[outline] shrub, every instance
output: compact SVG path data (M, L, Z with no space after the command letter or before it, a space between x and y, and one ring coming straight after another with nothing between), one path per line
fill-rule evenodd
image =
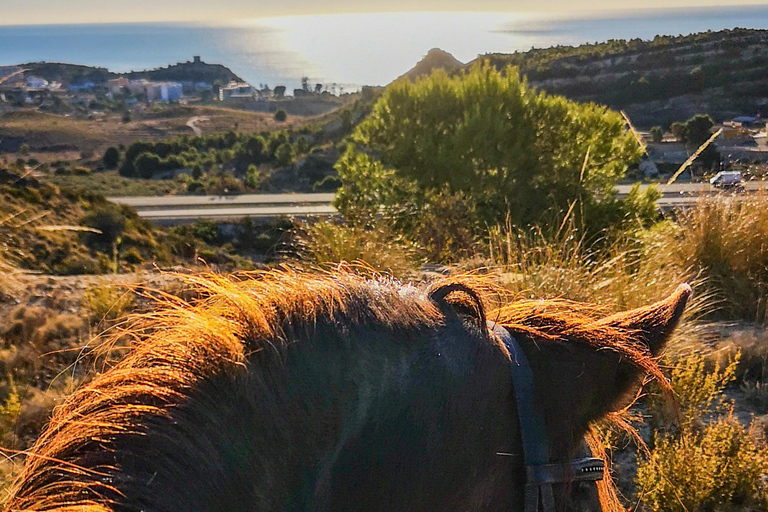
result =
M142 178L148 179L153 177L154 174L163 170L164 168L161 158L157 155L153 153L146 152L139 155L134 162L133 166L137 175Z
M205 194L206 190L205 184L199 181L191 181L187 186L187 192L190 194Z
M411 194L379 193L379 176L370 176L376 168L406 183L404 191L439 191L445 189L462 193L472 200L483 224L492 225L502 222L508 214L517 226L550 222L554 216L561 218L578 202L579 208L573 210L578 226L583 227L582 217L590 217L590 210L607 202L613 203L615 182L631 163L640 159L638 142L626 131L623 116L594 104L581 104L535 91L521 78L517 69L509 67L503 73L488 66L478 66L465 73L450 76L441 69L415 83L405 80L397 81L386 89L368 117L355 129L345 155L336 166L343 184L339 194L342 215L359 216L348 209L356 203L343 199L362 190L365 197L380 196L375 206L405 207L413 200ZM601 209L593 218L604 216Z
M341 225L328 220L302 226L295 231L293 250L300 260L319 264L349 262L362 262L379 271L387 272L397 276L402 276L414 270L419 260L415 246L383 225L372 229Z
M120 150L116 147L113 146L106 149L102 161L106 169L114 169L118 166L120 159Z
M85 291L83 295L82 304L87 316L93 324L97 324L114 321L125 315L134 306L134 298L133 294L129 289L105 283L100 283L89 286Z
M98 207L87 214L83 219L82 224L99 231L99 233L86 233L84 237L84 242L90 247L105 253L111 254L114 245L125 229L127 220L125 214L120 206L110 203L108 203L103 206Z
M279 122L285 122L287 119L287 114L284 109L279 109L274 115L274 119Z
M123 255L124 261L130 265L138 265L144 262L144 258L143 257L136 247L130 247Z
M261 183L262 179L261 174L256 166L252 164L248 168L245 174L243 179L243 183L247 188L256 190L261 188Z
M73 173L76 175L83 176L91 174L91 170L85 167L78 166L73 169Z
M762 476L768 471L768 451L763 442L755 438L755 433L749 433L731 414L718 419L700 430L685 429L677 436L669 435L662 437L656 444L649 459L641 461L638 467L637 481L641 498L652 510L660 512L687 512L695 510L723 510L730 506L734 509L749 510L752 506L764 510L768 505L768 490Z
M677 222L679 228L670 233L669 245L675 248L673 256L679 266L691 269L691 273L698 273L705 279L707 290L719 300L719 308L712 313L717 319L741 319L762 323L768 322L768 246L765 242L768 238L768 194L758 193L750 196L738 197L722 196L701 198L695 207L678 213Z
M652 509L661 512L681 512L693 510L714 510L736 505L747 508L753 506L764 508L768 503L768 488L762 476L768 471L768 449L755 427L748 432L733 415L732 410L722 402L722 395L726 385L733 380L738 361L733 359L726 365L709 365L705 356L697 351L676 359L670 377L670 384L677 401L677 414L670 414L657 397L649 402L649 409L656 424L675 417L678 421L677 429L656 430L655 445L647 457L639 461L636 481L640 498Z
M275 157L279 166L287 166L291 164L294 157L294 153L293 148L290 144L286 142L277 147L275 151Z
M308 152L310 148L310 144L307 138L303 136L299 136L295 144L295 151L297 155L302 155Z

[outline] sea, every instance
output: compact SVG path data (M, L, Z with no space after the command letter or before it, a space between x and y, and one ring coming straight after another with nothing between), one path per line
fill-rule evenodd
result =
M299 86L302 77L308 77L311 84L321 83L335 93L350 92L364 85L384 85L406 72L432 48L441 48L465 63L485 53L525 51L532 48L600 42L612 39L652 38L657 35L677 35L739 27L768 29L768 5L734 7L632 10L572 13L448 12L320 15L254 19L223 23L162 23L0 26L0 66L40 61L72 63L105 67L116 72L151 69L191 60L198 55L206 62L223 64L252 85L286 85L289 90Z

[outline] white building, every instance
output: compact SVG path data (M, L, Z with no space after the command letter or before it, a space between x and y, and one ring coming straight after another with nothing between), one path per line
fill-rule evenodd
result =
M246 83L242 83L230 82L227 87L222 87L219 91L219 101L225 101L229 99L242 98L252 98L255 93L255 89L250 85Z
M29 76L27 79L27 87L35 89L43 89L49 87L49 82L39 77Z

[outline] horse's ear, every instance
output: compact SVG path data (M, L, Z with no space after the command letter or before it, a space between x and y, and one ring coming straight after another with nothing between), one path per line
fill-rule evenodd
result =
M450 311L456 314L466 316L477 322L483 332L486 328L486 317L484 304L477 292L465 284L458 282L451 282L449 283L441 283L429 289L427 293L430 300L436 304L441 311L445 312Z
M654 304L610 316L600 321L600 323L614 327L638 332L648 346L652 354L658 355L682 317L687 301L692 294L692 288L687 284L682 284L667 298Z

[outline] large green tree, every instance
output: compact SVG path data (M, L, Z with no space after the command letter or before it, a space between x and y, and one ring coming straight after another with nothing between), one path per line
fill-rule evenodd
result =
M613 201L615 183L629 164L639 159L641 150L619 114L594 104L581 104L539 92L529 86L514 67L500 71L487 66L475 66L470 71L454 76L439 71L414 83L404 80L391 85L373 108L372 114L358 126L337 166L342 183L336 201L337 207L351 220L369 217L383 208L392 212L418 209L420 201L433 194L458 194L473 199L481 224L495 224L508 216L520 226L560 218L569 211L582 222L587 221L591 211L604 213L604 208L590 208L600 202Z

